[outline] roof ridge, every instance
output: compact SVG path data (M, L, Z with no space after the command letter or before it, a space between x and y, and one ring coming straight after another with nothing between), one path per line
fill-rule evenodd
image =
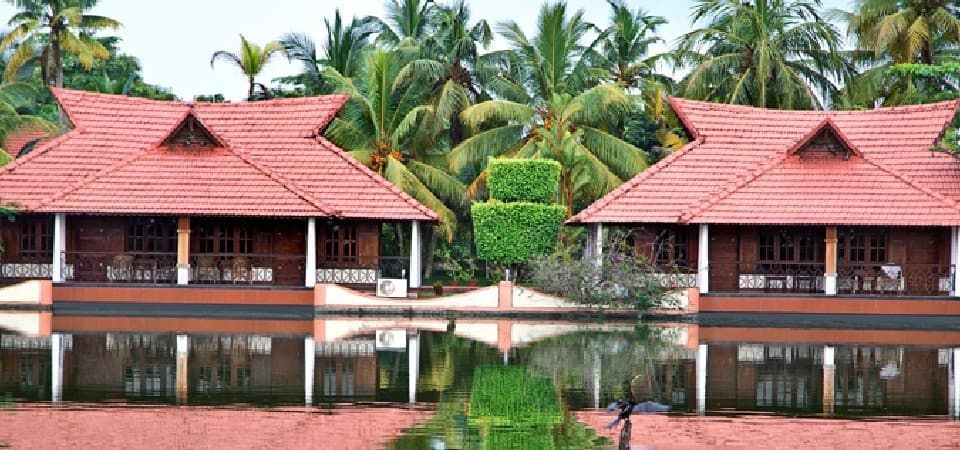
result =
M736 192L740 189L781 164L792 155L788 153L778 153L769 156L767 161L752 166L753 170L745 169L735 176L734 179L724 184L722 188L712 193L707 197L690 205L680 215L678 220L682 223L689 223L696 216L704 212L714 205ZM747 175L741 179L741 174Z
M344 150L335 145L320 134L315 135L316 141L352 166L356 168L371 179L392 192L400 196L403 201L416 208L430 217L439 220L439 214L426 206L369 168L362 164L350 155Z
M679 149L675 151L652 166L638 173L632 178L621 184L587 207L567 220L565 223L581 223L600 210L646 179L651 177L670 165L684 154L688 153L698 146L704 143L704 139L699 136Z
M87 176L53 194L37 203L37 209L51 204L80 189L96 180L112 173L140 158L155 147L140 150L132 153L113 164Z
M263 174L281 186L316 208L322 213L328 216L338 216L338 211L329 207L318 200L301 188L294 182L278 174L242 151L229 146L223 148Z

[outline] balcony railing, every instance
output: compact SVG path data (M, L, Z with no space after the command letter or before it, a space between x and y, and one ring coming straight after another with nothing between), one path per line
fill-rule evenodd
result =
M141 283L175 283L177 275L176 266L176 253L160 252L137 252L123 253L93 252L65 252L62 261L64 261L64 276L67 281L94 282Z
M65 281L71 282L174 284L177 280L177 254L172 252L64 252L61 259ZM306 255L249 254L241 255L209 254L191 254L189 280L190 284L247 284L296 286L304 284ZM342 261L318 260L317 279L318 283L375 284L379 278L409 278L409 257L378 256ZM48 279L52 278L52 266L48 258L18 259L0 259L0 280ZM664 274L664 281L676 285L680 283L674 274Z
M306 257L301 255L255 254L234 255L214 254L192 254L190 258L191 272L191 283L228 284L303 285L304 281Z
M824 275L825 267L824 263L810 262L752 261L710 261L709 265L711 284L711 291L721 292L731 290L743 292L820 293L824 292Z
M0 258L0 278L13 280L42 279L49 279L52 275L52 266L51 261L52 257L49 256L44 258ZM68 271L67 273L71 273L73 267L67 267Z
M337 261L318 260L317 277L317 283L333 283L362 285L369 284L375 284L379 278L402 278L409 279L409 258L396 256L379 256L375 257L358 257L354 259Z
M692 288L697 286L697 269L684 266L669 265L663 266L656 266L652 268L651 273L649 273L649 277L654 284L662 288L667 289Z
M953 291L955 266L947 264L842 264L838 266L838 292L842 294L869 295L883 295L948 296Z

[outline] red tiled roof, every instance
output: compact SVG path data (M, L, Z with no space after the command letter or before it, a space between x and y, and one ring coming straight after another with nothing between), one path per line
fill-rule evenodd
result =
M396 220L436 220L439 216L318 135L347 100L343 95L231 104L168 102L61 89L53 90L75 128L57 139L41 143L31 153L0 170L0 199L18 204L23 211L107 214L164 214L308 217L312 216ZM167 147L163 141L191 115L216 139L215 147Z
M38 125L32 125L28 124L8 132L2 143L3 149L12 157L16 158L27 144L50 137L50 131L43 127Z
M937 226L960 225L960 159L930 149L957 112L958 101L860 111L784 111L671 98L671 104L695 140L627 182L571 218L568 223L686 223L777 224L924 225ZM848 158L799 151L825 130L853 152Z

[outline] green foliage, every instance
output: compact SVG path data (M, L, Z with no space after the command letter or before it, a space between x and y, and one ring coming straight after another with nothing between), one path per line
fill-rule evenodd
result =
M561 169L561 165L555 161L544 159L501 159L492 159L488 165L488 186L490 198L506 202L516 201L538 203L552 203L556 198Z
M561 205L546 205L523 202L509 203L489 202L473 204L471 208L474 225L474 234L478 257L483 260L505 264L523 263L538 255L546 254L553 248L566 215L566 208Z
M565 234L552 253L534 258L528 264L528 282L540 291L559 296L574 302L586 305L628 307L639 310L654 308L668 308L677 306L676 299L666 294L675 286L673 280L682 275L677 270L653 266L646 257L636 255L628 243L626 233L614 230L608 234L603 244L602 258L598 261L593 258L582 258L580 239L571 239Z
M840 55L843 40L838 28L820 15L820 0L769 1L697 0L692 9L694 24L703 24L681 37L674 56L680 65L691 70L680 83L680 96L691 98L726 103L788 109L822 109L819 93L835 93L838 89L834 82L847 80L850 66Z

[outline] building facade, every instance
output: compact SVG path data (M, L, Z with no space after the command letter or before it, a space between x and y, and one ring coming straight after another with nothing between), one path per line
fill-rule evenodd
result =
M630 239L637 252L647 256L671 287L696 287L700 294L755 295L957 297L958 229L960 222L960 159L934 149L957 111L957 101L863 111L787 111L708 103L674 98L670 102L693 141L571 218L568 223L587 226L592 230L591 257L598 257L604 226L630 230Z
M373 284L378 277L409 278L411 288L420 287L419 236L420 224L436 222L437 215L323 138L322 133L347 99L344 95L230 104L167 102L60 89L53 90L73 128L58 138L40 144L0 171L0 197L15 213L0 226L4 251L0 259L0 278L5 283L47 277L58 283L237 284L311 287L317 283ZM405 257L385 256L381 250L381 226L393 222L410 234L412 243Z

